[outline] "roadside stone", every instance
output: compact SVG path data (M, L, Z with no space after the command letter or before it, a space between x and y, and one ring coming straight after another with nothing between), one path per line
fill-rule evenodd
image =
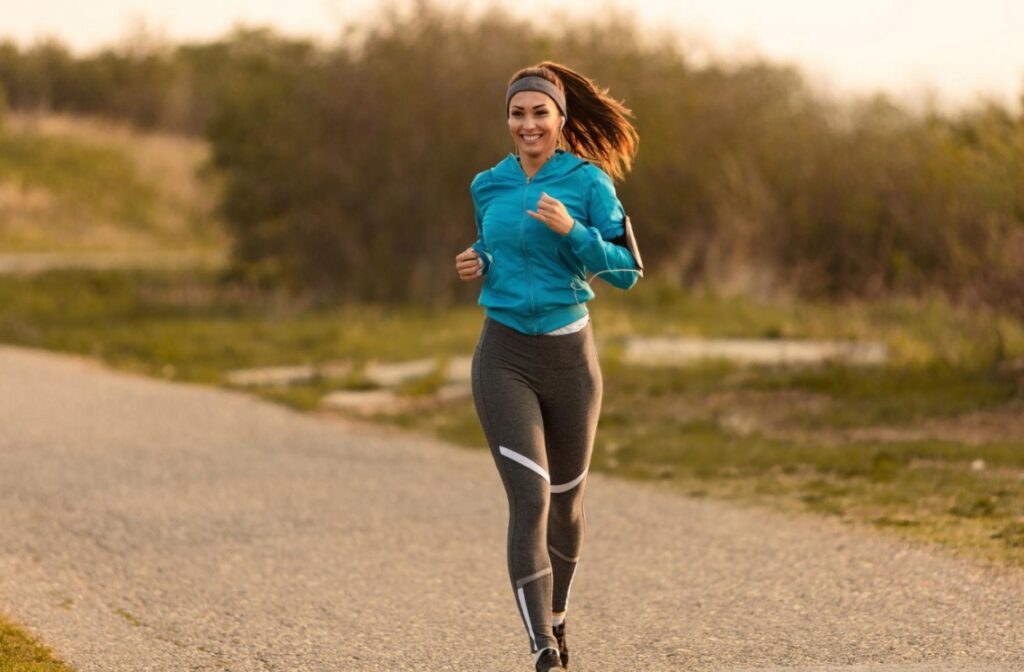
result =
M225 374L225 380L231 384L241 386L284 386L307 382L317 377L343 378L353 372L352 362L332 362L319 365L301 365L268 367L234 370ZM394 363L370 363L363 374L369 382L379 387L392 387L428 376L437 370L438 360L433 357ZM445 369L445 380L449 382L469 382L471 375L471 357L461 356L449 359Z
M467 382L453 382L442 386L433 396L437 401L446 402L466 398L472 395L471 385Z
M416 380L431 374L436 370L438 364L436 358L425 358L394 363L372 363L367 366L364 372L365 378L370 382L381 387L392 387Z
M263 385L276 386L283 386L311 379L315 372L314 367L307 365L300 365L296 366L285 366L238 370L230 371L225 374L225 380L232 385L245 386L259 386Z
M460 382L467 383L471 380L471 373L472 357L468 356L460 356L449 359L445 371L445 377L446 381L454 383Z
M340 390L327 394L321 401L321 405L362 415L368 415L376 413L392 413L397 412L405 406L404 398L391 389L375 389L373 390Z
M317 377L342 378L348 375L352 370L352 364L348 362L334 362L320 365L302 365L270 367L236 370L228 372L225 376L225 380L231 384L241 386L284 386L311 381Z
M888 349L884 343L847 341L814 341L783 339L707 339L652 337L635 337L627 340L623 359L628 364L653 366L658 365L684 365L704 359L722 359L747 364L784 364L788 365L817 364L829 361L836 361L857 365L882 365L888 362Z

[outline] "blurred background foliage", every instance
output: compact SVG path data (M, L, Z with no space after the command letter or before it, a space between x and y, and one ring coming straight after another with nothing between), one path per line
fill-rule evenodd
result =
M0 109L75 113L111 117L144 128L205 137L211 145L211 165L225 182L219 207L232 240L232 261L225 276L306 293L321 301L416 301L441 306L469 300L478 288L457 282L452 257L476 238L468 184L475 173L499 162L513 147L500 107L508 78L517 68L546 59L561 61L593 78L633 110L642 142L634 171L618 190L636 225L646 263L664 282L734 294L825 300L939 294L955 302L1024 314L1024 115L986 100L954 112L904 106L884 96L841 100L814 89L795 68L763 61L696 62L678 42L665 35L648 35L624 14L544 31L495 9L472 19L424 0L407 13L386 5L376 18L348 28L330 46L245 27L212 42L170 45L142 33L122 44L79 57L53 39L27 46L0 44Z

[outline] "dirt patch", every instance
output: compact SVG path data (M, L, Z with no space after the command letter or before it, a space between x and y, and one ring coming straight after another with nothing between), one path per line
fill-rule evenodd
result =
M1024 441L1024 400L1016 400L1001 406L951 417L927 418L906 426L872 426L845 428L815 428L793 427L790 423L791 416L824 413L836 403L827 396L795 390L769 391L736 390L709 394L688 396L684 405L675 399L677 418L713 420L725 429L743 437L757 433L767 437L809 443L837 444L864 441L897 442L938 439L973 445L1000 442Z
M923 439L940 439L958 442L968 445L976 445L997 442L1024 441L1024 400L1018 400L996 408L983 410L946 418L928 418L908 427L866 427L847 430L852 440L905 441Z
M786 422L791 415L798 412L818 413L827 409L833 402L826 396L795 390L774 391L770 392L747 390L733 390L702 396L701 405L704 414L718 422L723 428L742 436L758 433L773 436L787 431Z

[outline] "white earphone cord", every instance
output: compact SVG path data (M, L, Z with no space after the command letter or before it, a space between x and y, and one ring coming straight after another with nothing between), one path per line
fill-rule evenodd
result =
M576 284L578 280L577 278L573 278L569 285L573 292L576 305L580 304L578 297L577 290L581 290L589 288L589 282L602 273L619 272L630 272L640 274L642 274L642 271L638 269L606 269L595 273L594 272L589 280L583 280L584 287L577 287ZM606 263L608 262L607 250L602 248Z
M641 271L634 269L606 269L593 274L589 280L582 281L585 286L579 287L576 285L579 279L575 278L570 282L570 287L573 291L575 303L579 305L577 290L583 290L589 288L589 282L602 273L619 272L628 272L640 274Z

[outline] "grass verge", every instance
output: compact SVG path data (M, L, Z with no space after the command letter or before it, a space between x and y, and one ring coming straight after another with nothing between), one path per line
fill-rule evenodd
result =
M1024 330L1019 322L996 314L966 313L933 301L850 306L762 305L746 300L686 294L653 284L632 290L633 302L611 293L594 305L595 329L601 340L606 393L592 466L596 471L671 484L685 494L731 498L838 517L978 556L1024 566L1024 435L1013 436L999 419L1021 418L1024 408L1017 382L998 371L1000 360L1024 355ZM264 397L302 409L316 408L322 396L333 389L359 387L361 362L471 354L482 317L476 306L447 310L361 306L322 308L219 284L212 271L59 271L32 276L0 278L0 341L96 356L116 366L167 378L221 384L228 369L348 360L357 364L348 378L253 390ZM638 369L621 362L622 338L634 334L676 333L705 336L859 338L883 340L893 349L894 363L880 368L829 366L815 368L743 367L717 361L683 368ZM463 399L424 411L379 415L376 419L479 448L484 442L470 401ZM959 440L947 425L971 414L989 414L996 429ZM851 438L851 432L872 429L923 429L916 438L897 433L888 438ZM423 395L439 385L433 377L401 388L408 395Z
M0 614L0 672L74 672L72 668L58 658L53 651L30 636L20 627L4 616Z

